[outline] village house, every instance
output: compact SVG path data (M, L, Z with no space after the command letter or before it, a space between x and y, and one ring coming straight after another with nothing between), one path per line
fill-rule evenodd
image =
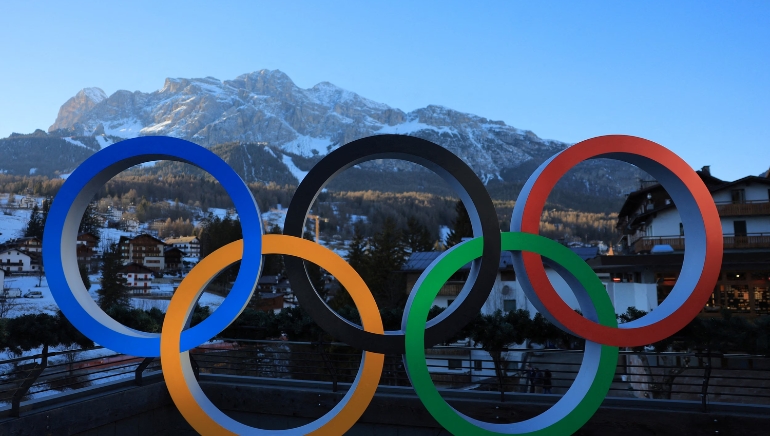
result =
M717 314L724 308L736 313L752 316L770 313L770 179L766 176L748 176L732 182L727 182L712 176L709 167L703 167L698 174L711 193L719 214L723 232L724 254L721 272L713 293L703 310L703 314ZM622 256L610 257L603 256L589 262L595 270L610 274L613 282L620 283L655 282L658 288L658 300L662 301L671 291L679 276L683 261L686 237L676 206L661 185L654 181L629 195L618 216L618 227L622 232Z
M497 309L505 312L520 309L529 311L533 318L538 311L535 306L529 301L516 277L511 252L502 252L496 280L486 302L481 310L481 314L493 314ZM636 285L632 283L611 283L608 275L603 273L600 277L608 290L617 314L625 313L630 306L648 312L658 306L655 283L649 283ZM471 265L467 264L458 271L443 285L434 301L434 305L444 308L448 307L457 297L467 283ZM416 281L425 270L442 252L414 252L401 269L406 276L406 293L411 292ZM546 266L546 272L554 288L564 301L573 309L580 309L576 296L565 280L552 268ZM585 260L598 256L598 247L581 247L570 249Z
M164 253L165 251L165 244L160 240L147 234L142 234L133 238L121 236L118 244L122 260L125 266L131 263L138 264L157 272L166 270Z
M76 251L78 263L80 265L84 265L88 273L97 271L99 267L99 261L96 255L96 248L99 240L96 235L89 232L78 234L76 245Z
M165 271L174 272L181 271L183 265L182 260L185 256L184 252L178 248L174 247L166 247L164 251L164 255Z
M40 238L34 237L24 237L15 240L15 246L20 249L28 253L42 253L42 242Z
M189 237L169 238L165 240L165 244L175 247L186 253L186 257L200 258L200 241L197 237L193 236L187 236Z
M0 251L0 267L5 271L6 275L13 273L20 273L24 274L37 273L42 271L42 265L40 253L28 253L17 248L11 248Z
M154 275L154 271L137 263L130 263L122 268L119 273L120 277L126 280L126 286L130 288L133 294L145 294L150 292L150 288Z
M37 206L37 200L34 198L25 196L18 200L18 207L21 208L32 209L36 204Z

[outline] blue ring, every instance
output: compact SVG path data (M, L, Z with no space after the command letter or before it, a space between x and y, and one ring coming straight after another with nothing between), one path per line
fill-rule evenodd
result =
M221 305L206 320L182 333L180 352L184 352L209 340L235 320L249 302L261 272L262 222L256 201L245 183L230 166L213 152L191 142L175 138L147 136L122 141L97 152L80 165L68 178L53 201L46 222L43 241L43 259L51 292L60 309L72 324L96 343L114 351L140 357L160 357L160 334L143 332L128 328L111 318L98 307L85 288L79 274L75 247L79 224L87 205L102 186L121 171L145 162L157 160L173 160L192 164L209 173L222 185L232 200L242 223L244 249L239 273L232 289Z

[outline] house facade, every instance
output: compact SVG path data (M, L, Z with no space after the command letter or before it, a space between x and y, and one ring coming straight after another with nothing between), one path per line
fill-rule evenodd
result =
M164 241L166 244L179 249L185 253L187 257L200 258L201 251L200 250L200 241L197 237L193 236L188 236L190 237L169 238Z
M38 253L28 253L17 248L11 248L0 252L0 267L4 270L6 275L13 273L37 273L42 271L42 263Z
M122 236L119 241L119 248L124 265L135 263L143 266L157 272L166 270L164 253L165 251L165 244L160 240L148 234L143 234L132 238Z
M126 280L126 286L131 288L133 294L138 294L149 293L151 284L154 277L154 271L137 263L131 263L120 269L119 276Z
M717 207L723 231L724 255L721 272L713 293L703 310L703 314L718 313L724 309L747 315L762 315L770 312L770 178L763 176L748 176L732 182L723 181L712 176L708 166L697 172L709 190ZM622 256L611 259L597 258L592 266L597 270L610 274L613 280L632 283L652 280L658 285L658 300L662 301L668 295L678 279L686 243L686 236L676 206L661 185L653 183L629 195L618 217L618 227L623 234L621 241ZM662 250L665 254L651 254Z
M97 245L99 240L97 236L89 232L78 234L76 245L76 252L79 265L84 265L87 272L91 273L97 271L99 267L99 260L96 251Z
M485 303L481 310L481 314L493 314L497 309L505 312L519 309L528 310L533 318L539 311L526 296L513 268L513 259L510 252L502 252L496 280ZM617 314L625 313L630 306L640 310L649 311L658 306L656 284L650 281L636 283L630 282L613 282L608 273L600 276L613 302ZM455 273L442 287L433 304L446 309L455 300L466 284L470 271L470 263ZM422 273L441 253L437 252L419 252L412 254L402 269L406 276L406 292L413 292L414 285ZM571 288L563 278L553 269L546 267L546 274L563 301L574 309L580 309L577 299ZM596 247L591 253L583 249L579 250L579 254L584 260L598 256Z

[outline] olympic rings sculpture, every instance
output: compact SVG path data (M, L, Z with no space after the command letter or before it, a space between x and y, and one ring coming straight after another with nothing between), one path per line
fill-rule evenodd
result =
M593 138L571 146L543 163L527 181L514 208L510 232L500 232L493 203L482 182L460 158L430 141L408 136L382 135L360 139L339 147L319 161L300 183L290 205L282 235L264 235L259 208L244 181L223 160L205 148L183 140L166 137L142 137L119 142L92 155L71 174L52 203L44 232L43 257L52 294L63 313L78 330L106 348L135 356L160 357L168 390L182 415L200 434L343 434L355 424L372 400L382 371L385 353L401 353L413 388L432 416L452 434L515 435L572 434L588 421L601 404L613 380L619 347L651 344L675 333L695 317L711 294L719 273L723 252L722 226L710 193L696 173L677 155L656 143L637 137L615 135ZM97 306L80 280L75 253L77 228L89 201L108 180L125 169L144 162L164 159L190 163L212 174L231 197L243 225L243 239L220 248L197 264L182 282L170 302L160 335L140 332L118 323ZM364 351L358 374L344 398L326 415L301 427L281 431L257 429L241 424L221 412L205 395L196 381L187 352L223 331L242 312L255 289L264 254L282 254L294 292L302 306L323 329L345 343ZM432 169L452 187L469 211L474 237L443 252L422 274L409 295L400 331L385 331L374 298L360 276L339 256L320 245L301 238L307 214L317 195L340 171L365 161L384 158L404 159ZM688 239L681 275L669 296L655 310L634 322L618 325L610 298L592 269L568 248L538 234L540 218L548 195L560 177L581 161L599 157L615 159L636 165L660 181L678 207ZM512 251L516 274L528 299L551 321L567 332L587 340L581 369L569 390L555 405L534 418L511 424L492 424L469 418L445 403L432 381L426 365L425 349L450 337L479 312L495 283L501 250ZM307 277L304 261L310 261L329 271L350 293L361 316L363 327L345 320L327 306ZM197 326L186 328L194 306L206 286L221 270L240 260L241 268L232 289L219 308ZM440 288L457 270L471 261L471 275L453 305L431 321L425 319ZM552 288L542 264L547 263L565 280L575 294L583 316L573 311Z

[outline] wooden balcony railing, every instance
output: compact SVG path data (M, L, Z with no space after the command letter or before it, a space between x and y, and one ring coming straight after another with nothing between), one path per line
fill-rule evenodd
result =
M741 249L764 248L770 248L770 233L750 233L745 235L724 234L724 249ZM675 251L684 250L685 244L685 237L681 236L662 236L658 237L643 237L637 240L633 244L633 250L635 253L648 252L656 245L670 245Z
M716 203L717 208L720 216L745 216L766 215L770 215L770 201L764 200L759 201L747 201L743 203Z

